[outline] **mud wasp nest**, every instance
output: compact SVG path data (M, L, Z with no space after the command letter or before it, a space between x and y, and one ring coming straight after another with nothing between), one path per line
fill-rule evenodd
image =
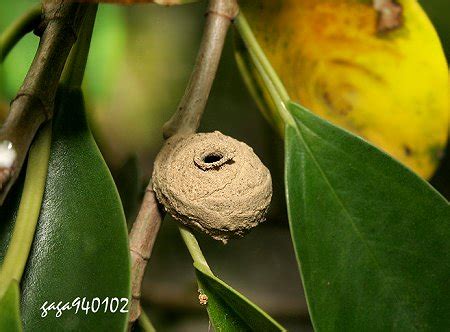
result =
M159 201L172 216L187 227L198 229L225 243L230 237L242 236L252 228L265 220L265 215L269 206L272 194L272 186L270 173L253 151L248 145L216 131L212 133L203 133L188 135L176 135L167 140L163 148L156 158L153 173L153 188Z

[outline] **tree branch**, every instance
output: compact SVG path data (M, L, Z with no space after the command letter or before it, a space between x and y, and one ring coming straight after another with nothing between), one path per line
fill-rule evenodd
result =
M141 291L141 286L146 266L150 257L160 226L165 214L158 203L150 181L145 193L138 216L133 224L129 237L131 261L131 290L132 294L129 319L130 323L134 323L139 317L141 313L140 301Z
M163 126L163 134L166 139L175 134L186 134L195 133L198 128L200 120L205 108L216 73L222 52L223 47L228 28L232 20L237 16L239 9L236 0L211 0L206 14L207 18L199 51L194 68L184 95L178 107L176 112L168 122Z
M195 133L197 129L207 101L220 59L227 31L231 22L236 16L238 12L238 6L236 0L211 0L206 15L206 22L200 47L194 69L184 95L176 112L172 118L163 128L164 137L167 138L175 134ZM130 235L130 251L132 259L131 277L132 283L132 300L130 310L130 328L139 317L141 310L139 301L143 276L155 242L160 226L165 214L157 201L150 182L148 186L137 218L133 225Z
M39 127L53 116L53 105L60 77L71 48L77 38L78 33L87 5L68 2L61 0L44 2L44 19L40 27L36 30L38 34L42 34L39 47L22 86L11 104L8 116L3 126L0 130L0 204L2 204L9 190L16 179L21 169L32 141Z

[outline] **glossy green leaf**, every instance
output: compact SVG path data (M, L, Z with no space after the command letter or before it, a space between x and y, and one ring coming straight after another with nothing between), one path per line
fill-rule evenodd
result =
M20 316L20 302L19 304L20 295L18 283L16 281L12 281L9 285L4 295L0 300L0 331L14 332L18 332L22 331Z
M120 313L123 301L114 314L103 304L95 314L92 308L92 298L99 298L101 302L106 298L128 298L130 294L130 276L126 225L123 211L117 191L110 174L88 128L85 117L83 97L79 89L61 88L58 93L54 118L51 151L45 192L32 249L22 281L22 318L25 331L52 331L59 330L82 331L123 331L127 325L128 313ZM43 304L71 303L78 298L82 302L85 297L84 308L89 300L89 309L86 313L80 306L76 314L76 305L56 318L57 310L50 310L45 317L41 317Z
M286 127L286 180L288 207L291 229L313 323L317 331L364 331L368 330L387 331L442 331L450 329L450 208L448 202L427 183L403 166L365 141L323 120L297 105L289 103L288 107L294 120Z
M194 262L194 265L201 292L207 295L208 299L206 306L209 315L210 321L216 332L227 331L285 331L285 329L258 307L238 292L218 278L214 276L201 264Z

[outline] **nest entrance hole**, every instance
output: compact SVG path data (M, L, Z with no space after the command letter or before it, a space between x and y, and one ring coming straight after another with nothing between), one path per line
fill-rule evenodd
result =
M194 161L197 167L205 171L213 169L218 169L225 164L232 163L232 159L235 155L226 149L227 148L223 149L213 148L203 152L199 153L194 157Z
M203 157L203 161L207 164L210 164L219 162L223 157L223 155L218 153L210 153Z

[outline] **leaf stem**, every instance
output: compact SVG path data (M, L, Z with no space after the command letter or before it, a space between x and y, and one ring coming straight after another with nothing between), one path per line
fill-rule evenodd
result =
M25 35L33 30L39 23L41 19L41 15L42 11L40 3L32 7L25 13L15 21L4 31L0 37L0 63L3 62L9 53L13 48Z
M146 313L143 311L142 311L139 317L139 324L142 330L146 332L156 332L156 330Z
M196 238L193 234L188 228L181 226L180 225L179 230L182 238L185 243L192 258L194 262L200 264L204 267L206 272L209 272L212 276L213 274L203 254Z
M165 138L178 134L188 134L195 133L198 128L201 117L205 109L221 56L227 32L231 22L235 18L238 13L238 6L236 0L211 0L206 14L207 17L202 39L195 65L183 97L175 113L169 121L163 126L163 134Z
M254 58L258 59L267 75L273 83L273 85L280 96L281 100L286 103L290 100L290 98L283 84L275 71L266 56L264 52L257 41L243 13L241 11L234 21L234 25L238 31L241 37L247 46L249 50L252 54Z
M6 196L19 174L30 146L40 126L46 121L52 118L54 101L61 74L70 51L77 38L81 23L88 5L61 0L43 2L43 8L44 18L39 27L34 30L42 35L37 52L21 88L11 104L8 116L3 126L0 130L0 144L11 146L15 156L8 164L8 166L0 168L0 205L2 204ZM4 158L9 151L0 150L0 158Z
M275 106L286 123L292 123L293 121L292 117L286 107L286 104L291 100L283 84L267 58L264 52L257 41L243 13L241 11L236 18L234 24L248 51L255 67L257 71L264 83L273 101Z
M142 312L140 305L141 289L142 282L146 266L151 255L155 241L165 214L162 208L158 203L150 181L148 185L137 217L132 227L129 237L129 241L131 261L131 301L129 321L131 326L140 316Z
M51 123L48 123L39 133L30 149L29 157L25 181L14 229L5 258L0 271L0 298L6 290L5 287L13 280L20 282L28 257L32 243L40 211L46 180L50 153L51 137Z

